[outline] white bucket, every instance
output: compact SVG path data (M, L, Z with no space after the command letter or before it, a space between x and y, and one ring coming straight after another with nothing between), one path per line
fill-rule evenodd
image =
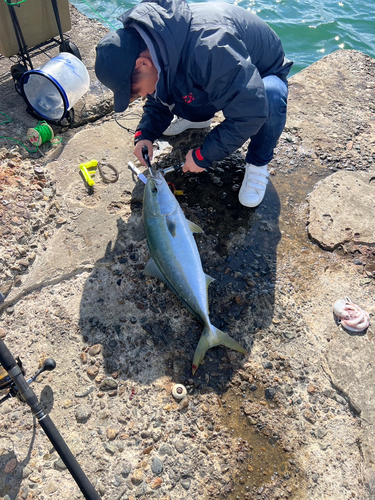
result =
M25 100L40 116L47 120L62 120L77 101L88 91L90 82L88 71L80 59L68 52L63 52L58 55L39 67L24 73L20 81L20 89Z

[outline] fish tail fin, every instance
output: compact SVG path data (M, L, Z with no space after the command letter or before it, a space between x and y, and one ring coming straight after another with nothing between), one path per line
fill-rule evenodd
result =
M247 351L234 339L227 334L212 325L206 325L203 332L196 349L194 355L193 360L192 371L194 375L199 366L203 359L208 349L218 345L222 345L247 355Z

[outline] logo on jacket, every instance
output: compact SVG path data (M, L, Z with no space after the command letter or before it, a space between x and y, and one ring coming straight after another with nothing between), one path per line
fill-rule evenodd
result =
M195 99L192 93L190 93L187 95L182 97L182 98L186 104L191 104L194 99Z

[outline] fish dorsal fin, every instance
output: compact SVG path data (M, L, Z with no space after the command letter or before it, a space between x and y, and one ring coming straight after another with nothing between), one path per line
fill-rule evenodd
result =
M204 232L198 225L191 221L187 220L189 227L192 233L204 233Z
M168 285L168 284L163 274L158 266L154 260L154 259L150 258L144 270L144 273L149 276L154 277L160 280L166 284Z
M166 216L166 223L168 230L172 237L175 237L176 235L176 224L174 220L168 216Z

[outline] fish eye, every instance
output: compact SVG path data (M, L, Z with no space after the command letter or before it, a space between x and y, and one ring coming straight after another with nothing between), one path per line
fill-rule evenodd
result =
M151 190L153 194L154 193L157 193L157 189L156 185L154 185Z

